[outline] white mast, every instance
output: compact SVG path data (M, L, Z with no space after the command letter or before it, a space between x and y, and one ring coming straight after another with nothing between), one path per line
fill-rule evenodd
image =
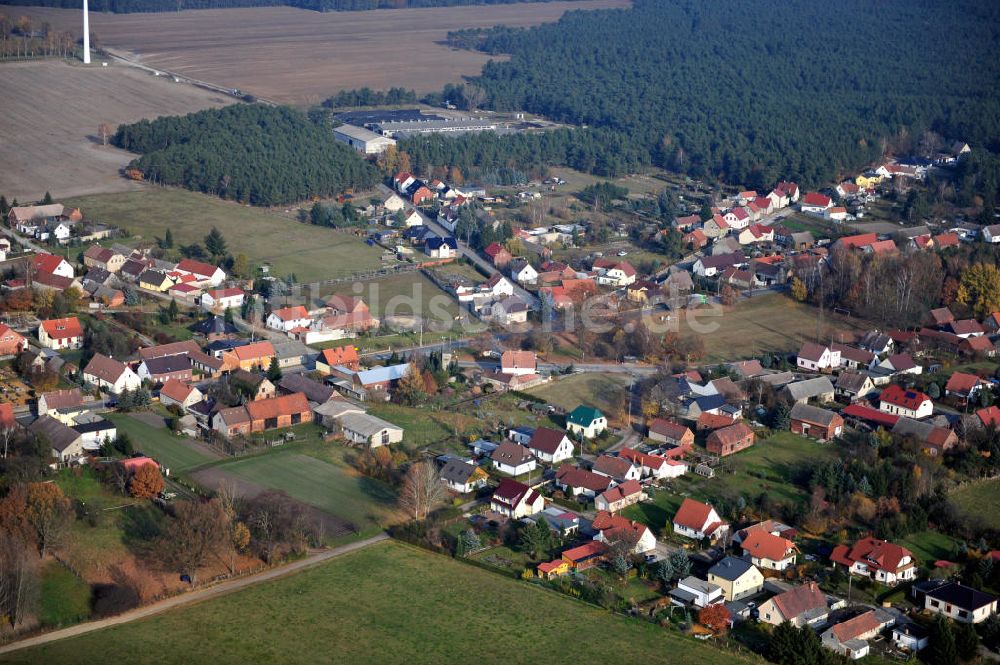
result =
M88 0L83 0L83 64L91 64L90 49L89 21L88 8Z

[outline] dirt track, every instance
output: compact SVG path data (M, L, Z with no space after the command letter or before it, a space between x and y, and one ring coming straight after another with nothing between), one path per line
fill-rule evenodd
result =
M557 20L566 10L629 6L628 0L579 0L541 3L322 13L285 7L269 8L201 10L153 14L91 14L91 30L102 44L134 53L142 62L201 80L243 90L277 101L313 104L341 89L367 86L377 90L399 85L425 93L479 72L488 57L483 54L450 49L440 44L450 30L497 25L527 26ZM47 21L55 28L79 33L79 10L17 7L1 8L9 16L27 15L37 22Z

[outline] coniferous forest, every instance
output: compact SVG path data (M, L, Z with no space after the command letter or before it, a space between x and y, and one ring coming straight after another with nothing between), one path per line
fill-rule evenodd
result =
M442 7L467 5L510 4L525 2L546 2L550 0L91 0L88 5L91 11L111 12L115 13L174 12L186 9L206 9L287 6L317 11L356 11L412 7ZM0 5L38 6L77 9L81 6L80 0L0 0Z
M276 205L300 201L313 196L331 196L350 188L370 188L378 180L375 168L360 158L354 150L335 140L327 122L314 123L302 112L292 108L240 104L223 108L120 126L111 141L117 146L143 155L129 165L141 170L145 178L153 182L178 186L256 205Z
M451 142L432 136L407 142L405 148L417 162L454 164L463 168L509 166L528 168L550 160L610 177L651 163L692 175L761 187L786 176L811 186L875 160L928 129L982 149L1000 150L1000 4L968 1L905 0L887 3L864 0L779 2L759 0L637 0L631 9L569 12L559 22L526 29L499 28L451 33L452 44L512 55L509 61L488 63L472 84L486 108L529 111L588 129L573 135L500 138L472 134Z

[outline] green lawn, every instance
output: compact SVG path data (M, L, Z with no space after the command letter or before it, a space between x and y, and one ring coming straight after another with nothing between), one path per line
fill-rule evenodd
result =
M948 560L952 558L957 541L947 535L934 531L927 531L909 535L898 543L909 549L917 559L921 566L932 569L934 561L942 559Z
M570 411L582 404L600 409L609 420L617 418L617 404L624 399L628 384L627 376L619 373L605 374L586 372L560 377L556 377L550 382L525 391L550 403Z
M59 562L54 560L46 563L42 571L40 597L40 622L46 626L62 626L76 623L90 617L91 588L87 583L80 579Z
M487 662L561 664L578 658L590 662L629 662L713 665L760 662L759 658L729 654L641 620L623 618L549 591L398 543L385 542L336 559L305 572L135 622L0 657L0 662L25 663L129 662L160 665L206 663L214 665L352 663L406 664L423 663L477 664Z
M355 236L297 222L271 211L255 208L184 190L148 186L139 191L81 197L63 201L68 205L80 207L87 218L125 228L135 241L150 241L163 236L167 228L171 229L176 246L192 243L202 243L205 236L214 225L223 233L231 254L245 253L252 264L271 263L273 273L279 277L293 272L301 283L346 275L380 266L381 249L368 246Z
M136 450L144 453L155 459L174 473L180 473L215 460L217 457L212 456L199 447L194 446L187 437L175 435L165 428L155 428L137 419L130 414L118 413L110 413L105 416L115 424L119 432L128 434Z
M321 459L322 453L310 454L293 446L289 449L226 462L215 466L205 471L213 473L223 472L261 486L285 491L291 496L355 525L362 531L387 524L395 513L395 494L388 486L360 474L346 466ZM340 450L339 444L316 444L336 448Z
M1000 478L991 480L977 481L969 484L952 493L950 497L962 510L983 520L992 528L1000 528Z
M439 331L451 330L455 317L461 313L457 300L441 289L428 278L417 271L365 282L360 291L349 284L339 285L332 289L332 293L349 296L359 296L365 300L374 315L383 319L387 317L422 317L425 321L425 331ZM455 332L461 331L456 325Z

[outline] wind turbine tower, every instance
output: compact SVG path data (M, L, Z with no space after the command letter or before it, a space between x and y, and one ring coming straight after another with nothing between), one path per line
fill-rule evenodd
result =
M89 22L88 0L83 0L83 64L91 64L90 49Z

